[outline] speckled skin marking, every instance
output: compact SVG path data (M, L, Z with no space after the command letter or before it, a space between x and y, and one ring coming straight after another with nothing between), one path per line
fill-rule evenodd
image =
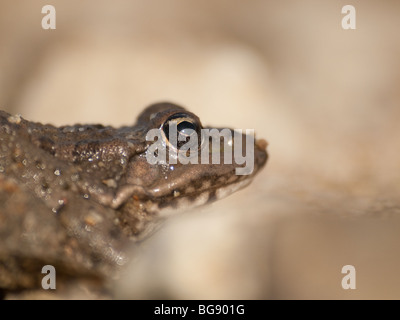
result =
M129 240L145 236L162 208L175 208L182 204L202 204L219 198L219 194L227 195L235 190L229 186L247 184L268 160L264 143L255 142L255 170L250 176L235 176L236 165L213 164L183 165L150 165L146 160L145 153L150 143L144 139L149 129L158 128L172 115L180 112L202 127L197 116L174 104L160 103L146 108L140 115L135 126L116 128L99 125L80 125L57 127L27 121L22 118L0 111L0 288L11 290L39 286L42 276L40 272L43 265L50 264L56 267L58 276L67 278L84 277L100 280L116 271L115 266L124 264L127 259L123 249Z

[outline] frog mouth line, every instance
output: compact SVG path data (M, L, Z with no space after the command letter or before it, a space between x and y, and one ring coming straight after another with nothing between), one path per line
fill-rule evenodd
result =
M245 180L236 181L222 187L218 187L207 189L196 195L195 193L189 193L181 196L177 196L173 198L167 197L159 201L155 200L153 204L153 212L155 205L161 212L161 216L167 216L172 213L180 210L193 208L194 207L198 207L224 198L245 187L251 183L253 179L243 179Z

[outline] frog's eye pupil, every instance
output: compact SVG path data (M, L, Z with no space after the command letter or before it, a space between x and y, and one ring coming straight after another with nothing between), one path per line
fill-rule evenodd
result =
M196 142L197 146L200 139L201 130L201 125L194 121L186 115L182 114L175 114L168 119L164 124L162 129L163 129L165 137L171 145L178 149L180 149L185 143L187 147L191 147L191 144ZM176 135L169 131L176 127ZM192 143L186 144L191 141ZM199 135L196 137L194 136Z
M190 136L196 132L197 130L197 126L194 124L190 122L186 121L182 121L177 125L177 129L178 133L186 136Z

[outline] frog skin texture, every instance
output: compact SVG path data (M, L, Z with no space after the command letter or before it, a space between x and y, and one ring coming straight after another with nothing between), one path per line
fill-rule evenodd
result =
M27 121L19 116L13 116L0 110L0 289L4 291L20 290L30 288L40 288L43 276L41 272L43 265L53 265L57 271L57 279L77 279L82 278L102 279L112 276L128 259L125 249L129 243L147 236L153 230L161 210L203 204L229 194L249 183L267 161L266 144L264 140L254 141L254 171L249 175L235 175L236 164L178 164L171 166L158 164L150 165L146 159L146 151L152 142L145 139L149 129L160 128L177 115L196 130L203 128L197 116L181 107L170 103L158 103L148 107L139 116L136 125L117 128L100 125L80 125L57 127Z

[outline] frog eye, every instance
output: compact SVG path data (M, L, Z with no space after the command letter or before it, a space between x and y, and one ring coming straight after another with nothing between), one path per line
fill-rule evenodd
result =
M162 127L165 137L169 144L179 149L186 144L186 147L192 147L193 142L198 145L201 138L201 124L194 119L187 115L179 113L172 116L168 118L165 122ZM170 130L176 130L176 134L175 134ZM186 143L191 142L188 144Z

